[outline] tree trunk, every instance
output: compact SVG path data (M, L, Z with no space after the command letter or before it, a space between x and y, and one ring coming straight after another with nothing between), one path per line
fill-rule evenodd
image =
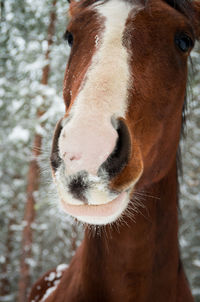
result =
M22 250L20 264L20 274L18 296L18 302L26 302L27 298L27 291L30 285L30 267L28 261L30 259L32 250L32 235L33 231L31 226L35 218L35 208L34 210L35 200L34 193L38 190L39 186L40 172L40 168L38 164L38 156L40 155L42 142L42 136L36 133L32 150L33 157L30 163L29 168L27 184L27 198L24 215L24 221L25 225L23 230L22 239ZM50 17L50 21L48 29L48 48L45 55L45 59L49 61L50 48L53 42L53 36L55 29L55 25L56 15L55 10L56 0L53 0L52 3L53 8ZM44 85L48 85L48 80L50 68L49 62L43 68L41 83ZM39 109L37 113L38 120L45 112Z

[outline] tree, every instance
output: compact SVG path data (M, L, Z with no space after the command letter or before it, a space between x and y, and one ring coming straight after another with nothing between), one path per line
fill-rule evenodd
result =
M42 135L38 133L35 133L34 144L33 143L32 155L33 155L29 165L28 177L27 186L27 198L24 216L25 225L23 230L22 241L22 251L20 263L20 276L19 283L18 302L25 302L27 295L27 290L30 285L30 269L28 261L31 257L32 237L32 224L35 218L35 202L34 192L38 191L39 186L40 174L40 168L38 164L38 158L41 152L42 140ZM47 50L45 55L45 59L47 63L43 68L41 84L46 85L48 84L48 80L50 68L49 56L50 52L50 48L53 42L53 38L55 27L56 14L55 12L56 0L53 0L52 5L52 10L50 14L50 20L48 28L48 45ZM37 118L39 119L45 113L42 108L38 108L37 113Z

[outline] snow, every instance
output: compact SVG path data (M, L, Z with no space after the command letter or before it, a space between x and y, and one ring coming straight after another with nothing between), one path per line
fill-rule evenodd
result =
M9 136L8 139L11 141L19 141L28 142L29 138L29 131L26 129L22 128L22 126L16 126L12 131Z
M195 296L199 296L200 294L200 288L194 288L192 291L193 295ZM195 301L197 302L197 300Z
M56 271L57 272L50 272L50 274L49 275L45 277L45 281L50 282L52 282L54 280L56 281L54 281L52 286L49 288L48 288L43 297L41 301L42 302L44 302L56 289L60 281L61 280L56 280L54 279L58 278L60 278L62 276L62 272L66 269L67 269L68 265L66 264L61 264L57 266Z
M44 302L56 289L57 288L60 281L58 280L56 281L55 281L53 286L49 288L48 288L43 297L41 301L42 302Z
M32 74L34 70L36 71L41 70L44 66L48 64L48 61L43 59L44 58L40 57L38 59L31 63L27 64L26 65L24 69L25 72L32 72Z
M45 41L42 41L42 48L43 52L46 52L48 48L48 44L47 40L43 40Z
M46 131L45 130L40 124L37 124L35 128L35 132L41 136L45 136L46 135Z
M21 51L23 51L25 48L26 43L24 39L22 37L16 36L15 41L16 47Z
M5 92L6 91L2 88L0 88L0 97L4 96Z
M61 264L57 266L56 271L59 272L66 270L68 267L68 265L66 264Z
M13 13L8 13L6 16L7 21L11 21L13 19L14 15Z
M5 263L5 257L2 255L0 255L0 263Z
M40 122L42 122L47 121L47 120L52 118L55 117L56 112L57 114L60 113L60 117L62 117L63 116L65 111L63 110L65 109L64 105L62 101L58 96L55 100L54 104L51 105L53 106L50 106L48 110L40 117Z
M32 268L36 267L37 264L35 260L31 258L27 258L25 262L27 264Z
M61 277L63 272L68 266L67 264L61 264L56 267L56 272L50 272L49 275L46 276L44 280L47 282L47 286L48 285L52 284L49 282L53 282L52 286L47 289L43 297L42 298L41 302L43 302L55 291L58 286L58 285L60 282L60 280L54 280ZM39 290L42 288L39 286L37 286L37 289ZM34 301L35 300L31 301L34 302Z
M193 264L199 267L200 267L200 259L197 259L193 261Z
M41 46L42 45L38 42L40 41L30 41L28 45L28 51L39 51Z
M56 273L55 272L51 272L48 276L45 277L45 281L53 281L56 277Z
M21 100L22 101L18 100L13 100L12 105L12 109L14 113L18 110L24 105L24 102ZM20 89L20 96L26 95L28 91L28 89L24 87L23 89Z
M3 302L7 302L14 301L14 295L12 294L8 294L10 295L2 296L0 298L2 299L0 301Z
M64 270L66 270L68 267L68 265L64 264L59 264L61 265L57 266L56 270L56 274L57 278L61 277Z
M68 268L68 265L66 264L61 264L56 267L56 272L50 272L50 274L49 275L45 277L45 281L50 281L50 282L56 279L61 277L64 270Z

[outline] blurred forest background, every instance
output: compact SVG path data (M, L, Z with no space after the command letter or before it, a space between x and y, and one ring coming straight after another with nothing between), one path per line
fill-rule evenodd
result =
M68 48L62 38L67 24L67 0L0 0L1 10L0 37L0 118L2 127L0 133L0 159L1 163L0 176L0 287L0 301L19 302L26 302L25 297L32 283L45 272L61 263L69 262L81 240L83 231L79 225L73 223L72 219L61 213L57 207L55 188L52 183L49 162L49 156L53 132L56 122L63 116L64 108L62 97L62 85L68 54ZM189 101L189 115L187 125L187 138L182 141L182 148L184 172L181 182L180 223L180 244L185 267L196 301L200 301L200 134L200 47L198 43L192 54L193 66L193 71L191 75L190 86L193 92L193 100Z

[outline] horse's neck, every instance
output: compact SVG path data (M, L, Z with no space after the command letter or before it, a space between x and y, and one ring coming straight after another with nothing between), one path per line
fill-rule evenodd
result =
M170 301L170 294L176 290L179 255L177 234L178 230L177 213L177 176L176 165L175 162L172 168L164 179L139 193L141 197L141 202L144 206L139 208L133 220L124 218L125 222L118 226L107 227L98 234L94 235L90 230L86 230L85 237L82 248L82 276L84 288L91 292L89 293L101 291L98 296L104 295L108 297L108 301L112 301L110 295L114 297L113 301L123 301L117 296L115 298L115 291L119 296L119 287L122 296L130 290L130 296L133 301L142 301L146 299L145 295L155 296L155 301ZM159 299L159 293L168 296L168 300L163 299L162 295Z

